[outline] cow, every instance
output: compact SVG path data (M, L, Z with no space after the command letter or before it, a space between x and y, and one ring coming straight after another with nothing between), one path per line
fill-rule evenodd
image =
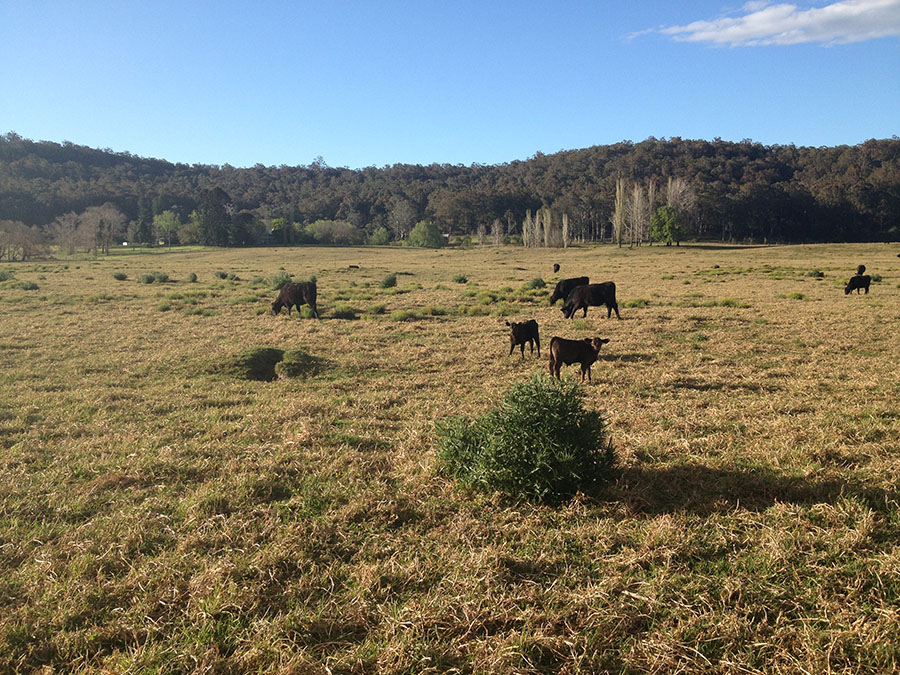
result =
M608 343L609 339L597 337L580 340L572 340L554 336L550 343L550 354L549 367L550 375L560 380L560 369L563 364L568 365L579 363L581 367L581 381L583 382L587 373L587 381L591 381L591 366L598 358L602 345Z
M277 298L272 304L272 310L275 315L279 314L282 307L287 307L290 316L292 306L296 306L299 313L301 305L305 304L309 305L314 316L318 319L319 317L316 306L317 296L316 281L305 281L307 282L288 283L283 286Z
M568 295L562 308L565 318L572 318L578 309L583 309L585 318L588 306L595 306L606 305L609 319L614 310L618 319L621 319L619 313L615 295L615 283L611 281L601 283L576 286Z
M558 263L554 263L553 268L553 273L555 274L559 272L560 266Z
M871 278L869 275L855 275L850 278L848 283L844 289L845 295L850 293L855 289L859 295L859 289L864 289L866 294L868 295Z
M524 347L526 343L529 343L532 355L536 344L538 357L540 357L540 343L538 327L538 323L533 319L523 322L506 322L506 325L510 327L510 349L509 356L513 353L515 345L520 345L522 357L524 360Z
M557 300L561 300L565 301L571 291L578 286L586 285L590 282L588 277L578 277L576 278L572 278L560 280L557 284L550 298L550 306L553 306Z

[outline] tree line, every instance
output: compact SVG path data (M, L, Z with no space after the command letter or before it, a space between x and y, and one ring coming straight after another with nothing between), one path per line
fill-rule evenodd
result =
M407 241L417 224L445 235L497 242L514 241L537 245L563 245L575 241L608 240L630 245L652 241L676 242L691 238L765 242L864 241L900 238L900 139L871 140L858 145L814 148L716 140L650 139L555 153L499 165L396 165L355 170L331 167L319 158L308 166L246 167L177 164L66 143L34 142L11 132L0 137L0 232L16 231L16 242L51 234L69 244L100 252L119 237L134 244L198 243L222 246L319 243L350 244Z

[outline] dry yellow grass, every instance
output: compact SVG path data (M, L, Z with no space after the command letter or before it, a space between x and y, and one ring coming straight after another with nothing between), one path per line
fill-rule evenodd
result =
M900 260L886 244L820 246L441 250L311 248L134 253L102 259L2 266L15 274L0 289L0 670L279 672L886 672L900 663L900 512L896 477L900 471ZM509 502L500 496L468 493L439 474L433 455L434 420L450 414L481 414L517 381L547 370L547 358L508 356L505 320L537 318L545 350L552 335L609 337L587 397L608 419L620 471L608 490L554 507ZM607 320L601 307L572 322L523 284L540 277L551 283L553 262L562 264L561 275L616 281L623 321ZM304 376L259 383L221 374L221 367L251 346L303 351L317 359L317 368ZM266 314L275 294L264 281L282 271L318 278L320 321ZM844 296L843 284L860 262L882 277L867 296ZM141 273L167 273L169 283L139 283ZM397 273L397 287L381 289L381 280Z

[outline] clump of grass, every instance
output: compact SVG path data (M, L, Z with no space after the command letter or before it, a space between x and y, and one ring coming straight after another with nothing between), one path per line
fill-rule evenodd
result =
M211 369L215 372L236 378L254 381L271 381L276 379L275 365L284 359L286 353L280 349L269 347L252 347L242 351L224 363Z
M227 279L228 275L228 273L224 271L219 270L214 273L215 277L221 279Z
M882 275L878 274L874 274L870 275L871 282L881 282L883 279Z
M467 276L463 274L456 274L452 279L453 282L462 284L466 284L468 281Z
M154 283L155 279L153 274L149 274L145 273L140 275L137 279L138 283L150 284Z
M628 300L623 303L623 307L628 308L637 308L649 306L650 302L645 298L639 297L637 298L633 298Z
M127 279L127 274L123 272L116 272L112 275L114 279L119 281L123 281Z
M8 281L14 278L14 273L10 270L0 270L0 282Z
M388 275L381 280L380 287L384 289L392 288L397 285L397 275L392 273Z
M269 284L273 290L279 290L287 284L292 282L292 277L293 276L283 271L281 271L269 279Z
M19 284L19 287L23 290L38 290L40 286L36 283L31 281L24 281Z
M169 276L165 273L157 271L158 272L153 272L154 281L158 283L165 283L169 281Z
M806 275L807 277L818 278L820 279L825 277L825 274L821 271L817 269L816 269L809 271Z
M530 281L523 284L522 287L523 290L528 290L544 288L546 286L546 282L541 278L535 278Z
M444 316L448 314L447 310L443 308L431 305L429 305L424 307L420 310L420 314L424 316Z
M482 316L486 316L490 314L490 311L487 307L479 305L463 305L457 311L457 313L462 316L469 316L473 317Z
M279 378L289 378L302 377L314 374L318 372L322 363L322 359L311 355L302 350L285 350L282 359L274 365L274 373Z
M807 296L800 292L794 292L787 294L780 294L779 297L781 298L797 300L805 300Z
M397 322L415 320L419 318L419 316L416 312L409 310L397 310L391 313L390 318L393 321L399 321Z
M386 311L386 305L382 304L376 304L378 305L373 305L366 308L365 313L369 315L383 315Z
M189 274L187 278L188 282L192 283L196 283L198 279L197 275L193 272Z
M167 300L163 300L157 304L156 309L163 312L168 311L172 309L172 303Z
M341 319L354 320L358 318L358 310L357 310L346 304L338 304L333 311L332 316L337 319Z
M614 461L612 446L606 437L604 420L598 412L584 409L584 391L575 382L555 380L539 374L528 381L517 384L507 393L497 408L473 420L462 416L452 417L438 422L438 455L447 471L465 484L484 490L499 490L517 498L539 501L554 501L594 487L609 477Z

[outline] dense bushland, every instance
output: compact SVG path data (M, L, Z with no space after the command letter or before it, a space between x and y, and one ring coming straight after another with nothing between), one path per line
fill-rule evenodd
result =
M8 132L0 138L0 253L26 257L39 245L34 228L54 229L66 245L106 249L114 240L109 224L122 214L121 235L136 243L198 243L225 246L268 244L378 244L407 239L418 222L432 223L444 233L501 241L518 240L527 212L549 207L556 222L566 214L568 235L575 241L612 238L617 180L647 187L646 220L649 225L650 210L667 203L664 194L667 179L679 178L690 191L689 207L677 227L683 237L737 241L871 241L897 238L900 209L900 139L871 140L861 145L817 148L678 139L652 139L561 152L495 166L401 165L356 170L330 167L319 160L308 166L248 167L186 165L68 144L33 142ZM98 235L83 243L72 237L65 215L86 213ZM661 240L678 239L665 232Z

